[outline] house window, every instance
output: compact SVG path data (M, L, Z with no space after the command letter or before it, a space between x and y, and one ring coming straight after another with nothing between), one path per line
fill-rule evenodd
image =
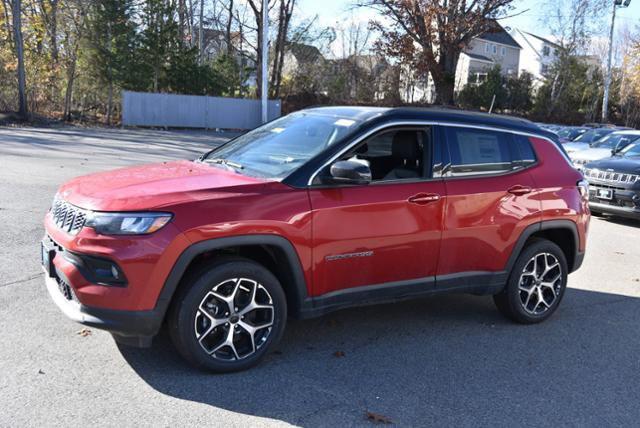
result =
M545 45L546 46L543 46L542 52L543 56L549 56L550 52L550 50L549 46Z
M496 45L492 45L492 50L493 54L497 54L497 47Z
M547 73L549 68L547 64L542 64L540 70L541 70L541 74L545 74Z
M501 56L505 56L506 54L506 49L503 45L503 47L501 47Z
M485 43L485 53L489 53L490 47L488 43Z

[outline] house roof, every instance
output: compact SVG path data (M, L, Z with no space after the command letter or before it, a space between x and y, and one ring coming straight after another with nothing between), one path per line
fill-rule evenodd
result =
M324 59L323 55L317 47L310 45L299 43L292 42L287 45L287 49L295 56L298 61L305 62L314 62L320 59Z
M521 32L524 33L537 39L543 42L554 46L555 47L560 48L561 46L556 43L549 40L540 36L524 31Z
M489 58L485 56L468 52L464 52L462 53L470 57L471 59L486 62L493 63L494 61Z
M477 37L477 38L502 44L510 46L521 49L522 48L510 34L496 21L494 21L491 29L486 31Z

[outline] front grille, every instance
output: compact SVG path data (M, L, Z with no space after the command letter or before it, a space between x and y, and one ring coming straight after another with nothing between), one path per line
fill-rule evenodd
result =
M78 233L81 230L85 223L87 214L87 211L70 204L62 199L55 198L51 210L54 223L62 230L74 235Z
M600 181L617 183L628 184L632 184L639 180L640 180L640 176L633 174L620 173L612 171L603 171L596 169L585 169L584 174L585 178L589 179L590 178L595 179Z
M56 281L58 285L58 288L60 292L66 300L70 301L74 301L78 302L78 300L72 288L67 282L62 279L58 277L56 277Z

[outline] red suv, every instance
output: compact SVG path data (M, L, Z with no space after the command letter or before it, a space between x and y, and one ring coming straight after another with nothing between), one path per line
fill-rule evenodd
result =
M541 322L556 310L564 294L568 275L583 263L589 217L587 184L571 164L554 135L528 121L511 118L447 110L336 107L302 110L266 124L207 153L196 160L153 164L84 176L62 185L45 220L46 234L41 247L48 291L61 310L76 322L110 331L118 342L146 347L164 324L179 351L192 365L218 372L241 370L256 364L282 336L287 317L312 318L343 307L443 293L492 295L500 312L519 323Z

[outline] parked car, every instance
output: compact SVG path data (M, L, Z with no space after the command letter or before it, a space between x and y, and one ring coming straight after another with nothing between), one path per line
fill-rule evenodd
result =
M572 142L567 143L563 145L567 153L571 154L572 153L580 150L584 150L589 148L591 143L596 142L607 135L615 131L615 128L598 128L586 132L579 136Z
M577 169L581 170L584 165L592 161L609 157L624 149L628 145L640 139L640 131L616 131L606 136L594 143L591 143L589 148L583 150L571 152L570 156L574 165Z
M589 205L593 213L597 215L605 213L638 219L640 219L640 141L628 145L618 153L613 156L586 164L584 174L590 184L589 199Z
M557 132L559 139L562 144L568 143L575 140L577 138L582 135L589 130L589 128L583 127L565 127Z
M516 322L529 324L543 321L556 311L565 293L567 275L580 267L585 253L589 217L587 183L573 167L555 136L524 120L493 115L434 109L333 107L303 110L270 122L207 153L195 161L180 161L140 166L78 177L61 186L45 219L46 234L41 245L46 286L55 303L72 320L111 332L118 342L146 347L164 324L180 354L193 365L216 372L240 371L256 364L280 339L287 319L316 317L341 308L441 293L492 295L499 311Z

